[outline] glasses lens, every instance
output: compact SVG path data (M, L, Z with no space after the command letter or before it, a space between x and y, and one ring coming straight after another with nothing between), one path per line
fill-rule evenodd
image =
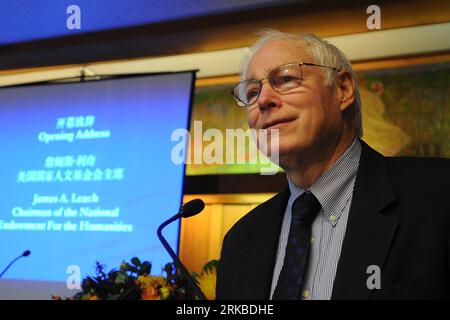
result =
M300 65L296 64L289 64L287 65L281 66L273 70L269 75L269 81L273 88L281 92L290 90L299 87L302 79L302 71Z
M250 81L245 81L238 84L234 89L234 95L239 105L239 101L243 103L246 107L254 103L257 99L259 95L260 89L260 84L258 81L254 80L248 80Z

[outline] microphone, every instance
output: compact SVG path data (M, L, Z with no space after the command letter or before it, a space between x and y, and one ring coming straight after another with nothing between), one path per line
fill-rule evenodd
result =
M3 275L10 267L14 262L23 257L25 257L29 256L31 252L30 250L27 250L25 251L19 256L10 262L6 268L0 273L0 279Z
M196 296L201 300L206 300L205 296L192 277L168 243L165 239L162 234L162 229L174 221L182 217L187 218L195 215L201 212L204 208L205 204L201 199L195 199L188 202L182 206L177 214L172 217L161 224L157 230L157 235L162 244L174 261L175 264L186 278L191 286L193 287Z

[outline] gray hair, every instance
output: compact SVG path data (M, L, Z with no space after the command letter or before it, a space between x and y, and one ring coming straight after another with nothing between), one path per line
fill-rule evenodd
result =
M351 76L355 84L354 100L348 111L353 114L355 125L355 133L357 137L361 138L363 134L361 112L361 103L357 79L350 62L344 54L335 46L327 41L320 38L312 34L303 33L299 34L286 33L271 29L258 32L259 38L250 49L250 51L244 62L241 75L241 79L245 79L247 74L250 62L254 54L263 46L269 42L276 40L285 40L303 45L308 52L314 57L314 63L328 66L332 66L347 71ZM328 85L332 85L334 79L333 74L333 70L328 68L322 68Z

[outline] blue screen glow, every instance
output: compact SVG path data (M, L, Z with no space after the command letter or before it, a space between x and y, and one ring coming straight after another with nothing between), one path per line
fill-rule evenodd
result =
M0 5L0 45L64 36L68 36L80 33L108 30L141 25L189 18L227 12L234 12L245 9L263 7L269 5L288 3L297 0L198 0L194 1L178 0L73 0L1 0ZM72 23L76 17L77 28L69 28L67 22ZM74 10L69 7L75 4L78 8Z
M54 281L66 284L69 266L78 266L83 276L94 274L96 261L106 265L108 270L135 256L152 263L152 274L161 274L162 267L171 260L157 238L155 229L165 220L177 212L181 204L184 167L173 163L171 159L172 142L171 133L178 128L186 129L188 123L193 72L133 77L76 83L0 88L0 253L0 270L26 249L31 250L31 255L19 261L4 275L4 279L39 281ZM179 226L175 223L163 232L173 248L177 247Z

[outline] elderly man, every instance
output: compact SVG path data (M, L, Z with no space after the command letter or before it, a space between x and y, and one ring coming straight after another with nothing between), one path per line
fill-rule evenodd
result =
M279 164L286 172L288 184L287 188L250 212L234 225L224 239L217 280L217 299L421 299L448 298L450 291L449 263L450 201L446 198L450 189L450 161L446 159L386 158L372 149L362 139L360 101L355 76L350 63L341 51L329 43L313 35L293 35L270 30L253 47L242 74L242 80L234 89L233 94L238 104L246 108L250 129L267 129L269 134L276 129L279 136Z

